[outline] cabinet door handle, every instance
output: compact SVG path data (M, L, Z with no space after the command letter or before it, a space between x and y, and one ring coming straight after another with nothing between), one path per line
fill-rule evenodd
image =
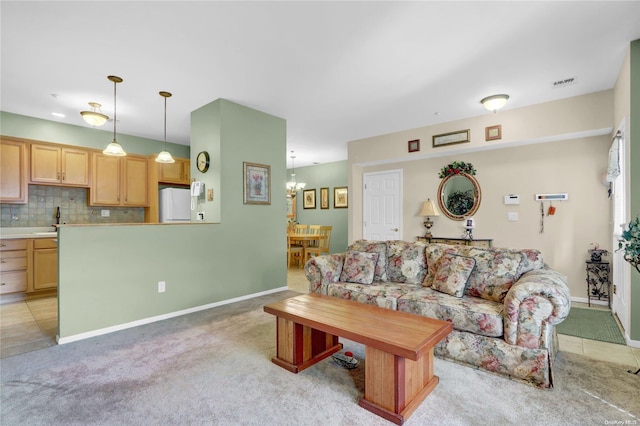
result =
M62 176L62 180L64 183L65 179L65 174L63 171Z

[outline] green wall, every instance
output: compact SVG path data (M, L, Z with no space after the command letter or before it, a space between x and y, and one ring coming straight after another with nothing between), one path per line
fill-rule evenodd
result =
M310 224L329 225L333 226L332 231L330 249L331 254L346 251L348 239L348 209L340 208L334 210L333 189L338 186L347 186L348 181L347 168L347 160L299 168L295 168L296 181L306 183L306 189L316 189L316 209L304 209L302 202L302 191L299 192L296 200L297 222L303 224ZM320 191L322 187L329 187L329 209L320 209ZM287 179L289 179L292 170L287 170Z
M192 175L195 171L194 159L198 151L207 150L213 155L210 171L203 175L198 172L198 178L218 187L213 202L204 204L214 217L216 203L221 213L219 223L62 226L59 231L59 335L66 342L100 333L171 315L178 311L192 309L228 300L286 288L286 201L285 197L286 147L286 124L285 120L224 100L218 100L205 110L206 114L192 116ZM101 148L108 137L82 138L88 134L97 131L3 113L2 133L11 136L79 145L78 140L88 140L86 146ZM271 165L273 194L271 205L243 205L242 160ZM118 135L118 140L128 152L143 154L155 152L148 140ZM158 281L166 281L166 293L157 293Z
M630 220L640 215L640 104L640 40L634 40L630 46L630 62L631 74L630 88L631 92L630 97L630 122L628 128L628 132L630 140L630 213L631 213ZM630 303L630 307L640 307L640 274L635 269L631 268ZM640 308L630 309L630 339L640 341Z
M108 130L105 124L105 130L99 130L94 128L77 126L5 112L0 112L0 135L9 136L70 145L103 150L113 139L113 132ZM122 145L126 152L133 154L146 155L157 153L163 149L164 141L143 138L117 133L117 140ZM172 155L179 158L189 158L191 147L167 142L167 148Z

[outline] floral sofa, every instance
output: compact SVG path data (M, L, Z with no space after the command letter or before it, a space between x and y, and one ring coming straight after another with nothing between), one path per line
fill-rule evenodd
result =
M546 388L553 386L553 361L558 348L555 326L566 318L570 309L570 298L566 277L546 266L539 251L530 249L521 250L399 241L371 241L361 240L350 245L345 253L324 255L312 258L305 264L305 272L313 292L453 322L454 330L435 347L435 355L449 360L479 368L539 387Z

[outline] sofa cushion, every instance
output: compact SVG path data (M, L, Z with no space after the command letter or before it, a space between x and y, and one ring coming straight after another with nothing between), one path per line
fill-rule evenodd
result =
M522 254L506 249L486 249L473 247L469 247L466 255L470 256L476 259L476 267L469 280L469 283L467 287L466 294L498 302L502 302L508 291L515 281L519 266L522 260Z
M387 258L388 262L387 269L387 278L389 282L402 283L419 284L423 281L426 274L426 262L425 253L426 243L422 242L411 242L396 240L391 241L387 241Z
M387 246L386 242L382 241L358 240L349 246L347 250L361 251L362 252L376 253L380 254L376 263L375 272L373 280L377 282L382 282L387 281Z
M452 248L452 246L444 244L432 243L427 245L425 249L425 257L427 264L427 273L423 282L424 287L429 287L432 285L435 274L437 269L438 261L443 254L444 254L446 250Z
M341 275L340 280L353 283L370 284L373 282L376 263L380 254L376 253L371 253L356 251L348 251L345 256L344 262Z
M405 294L398 298L398 310L410 313L452 322L454 329L490 337L502 337L503 333L503 304L496 302L479 298L466 296L459 298L424 287Z
M445 253L438 261L436 270L432 286L433 289L450 295L456 297L462 297L468 282L476 263L474 258L449 253Z
M327 295L344 299L350 300L394 310L397 310L397 301L400 296L414 291L421 286L402 283L379 283L375 282L369 285L343 282L337 282L327 285Z
M522 260L518 269L516 276L516 281L525 273L535 269L541 269L544 267L544 263L542 254L539 250L533 249L522 249L520 250L512 250L513 253L520 253L522 256Z

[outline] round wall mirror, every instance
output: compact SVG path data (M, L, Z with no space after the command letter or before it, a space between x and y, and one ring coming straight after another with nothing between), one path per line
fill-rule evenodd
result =
M478 210L481 200L481 192L480 187L476 179L471 175L462 172L458 174L453 174L446 177L441 181L438 191L438 201L441 211L449 218L455 220L464 220L465 217L472 216Z

